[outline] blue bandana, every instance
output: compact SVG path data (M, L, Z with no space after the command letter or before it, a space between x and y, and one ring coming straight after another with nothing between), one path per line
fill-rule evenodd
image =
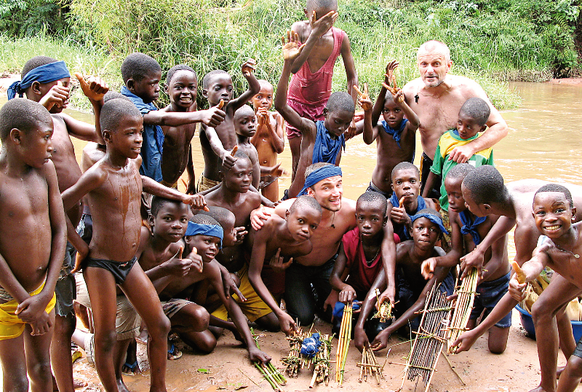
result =
M386 121L382 121L381 124L383 127L385 132L391 135L399 147L401 147L400 143L401 139L401 135L408 121L407 119L403 119L401 122L400 126L398 129L394 129L389 126L388 125Z
M412 224L416 220L420 218L425 218L440 227L441 232L445 234L449 234L449 233L444 226L441 217L433 214L421 213L414 215L411 218Z
M221 226L217 225L198 224L190 221L189 220L185 236L203 235L212 236L219 238L220 242L219 247L222 248L223 230Z
M59 61L47 64L46 64L30 70L24 77L23 81L17 81L10 85L7 91L8 100L15 98L17 94L21 97L23 97L24 91L30 87L33 82L37 81L42 84L51 82L65 78L70 77L70 73L66 66L64 61Z
M326 129L323 121L316 121L317 133L313 149L312 164L320 162L325 162L335 164L338 155L342 147L345 149L345 137L343 134L335 139L331 137L328 130Z
M307 189L313 186L324 179L336 176L342 176L342 170L337 166L331 165L327 165L316 170L309 174L306 178L305 184L302 190L297 196L301 196L307 194Z
M475 245L477 245L481 242L481 238L477 230L477 226L478 226L486 220L486 217L476 217L472 223L471 220L470 213L466 210L459 213L459 217L463 225L460 230L463 235L467 234L471 234L473 240Z

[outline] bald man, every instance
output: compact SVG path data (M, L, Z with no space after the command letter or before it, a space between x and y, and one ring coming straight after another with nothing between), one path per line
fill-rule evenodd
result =
M440 136L449 129L456 128L459 110L465 101L472 97L478 97L484 99L490 106L491 112L487 122L488 128L482 136L475 140L462 146L456 147L450 154L450 158L458 163L464 163L477 152L491 147L507 135L507 125L497 109L492 105L485 92L478 83L468 78L449 74L453 62L450 58L450 51L446 44L434 40L425 42L419 49L417 55L417 63L420 73L420 77L406 84L403 89L408 104L420 119L420 132L423 151L421 164L423 188L429 173ZM440 180L429 196L439 198Z

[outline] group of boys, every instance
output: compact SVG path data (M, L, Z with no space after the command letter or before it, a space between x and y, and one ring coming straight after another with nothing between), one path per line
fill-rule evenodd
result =
M316 314L325 321L341 319L343 306L362 306L353 329L356 348L385 349L392 333L418 327L417 314L433 286L452 294L458 263L463 277L471 267L482 270L475 307L466 333L457 340L458 351L469 349L478 336L489 330L489 350L495 354L505 351L513 306L523 294L524 283L511 278L506 246L508 231L515 225L516 261L523 265L526 281L534 279L542 268L550 265L558 274L533 308L542 370L541 390L554 391L558 340L555 317L559 320L561 348L569 359L558 390L573 390L582 375L582 349L576 348L562 307L582 290L576 268L581 246L575 208L582 190L526 181L506 185L493 164L492 146L507 132L504 121L475 81L447 74L452 64L446 44L430 40L418 49L419 78L400 89L391 86L396 63L387 64L386 77L375 103L357 88L357 77L347 34L333 26L338 14L335 0L307 0L306 21L296 22L283 40L284 65L274 98L271 83L254 78L255 62L249 59L241 68L250 88L234 99L232 77L222 70L211 71L202 79L202 93L210 109L197 110L198 75L187 65L177 65L166 73L166 91L171 104L160 110L153 104L159 95L162 69L155 59L140 53L129 54L120 68L124 83L120 94L111 92L101 79L76 77L94 109L95 127L62 113L68 102L71 75L63 62L39 55L25 63L21 81L10 87L10 100L0 111L1 169L0 260L0 350L5 390L22 391L53 390L53 377L60 392L74 390L70 344L72 338L93 353L95 366L105 391L127 391L121 370L138 366L127 348L142 329L147 336L152 391L166 391L166 360L180 356L173 346L168 350L168 335L171 329L189 346L201 352L211 352L225 328L246 345L251 361L269 362L270 357L255 346L248 321L265 329L293 334L299 324L310 325ZM366 144L376 141L378 161L367 190L356 202L343 198L341 155L346 139L362 132ZM293 156L292 183L279 204L277 155L283 151L285 128ZM331 93L332 66L341 53L346 71L349 92ZM195 181L191 144L198 122L205 167L199 182ZM374 309L386 300L395 305L395 319L385 324L370 320ZM423 151L421 171L413 164L416 129L420 129ZM77 163L70 135L88 141L80 167ZM91 334L76 340L76 316L89 322ZM184 170L189 174L185 194L176 190ZM74 295L83 292L82 308L91 310L83 316ZM364 109L359 122L354 114L356 102Z

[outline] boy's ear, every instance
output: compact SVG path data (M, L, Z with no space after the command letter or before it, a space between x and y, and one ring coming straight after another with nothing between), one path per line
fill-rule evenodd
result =
M30 90L33 94L41 96L42 94L42 92L40 86L41 86L40 82L36 81L34 81L31 85Z
M487 125L485 124L480 128L479 132L483 132L487 129Z
M148 218L148 222L150 226L150 233L151 231L153 235L154 223L155 225L154 218L150 213L150 216Z
M388 220L388 216L386 214L383 219L383 223L382 226L385 227Z
M490 204L484 203L483 202L483 206L486 211L491 211L492 208Z
M323 113L324 116L327 116L329 114L329 110L326 108L324 108Z
M202 95L204 98L208 98L208 90L204 88L202 90Z
M574 223L576 219L576 207L572 207L571 209L572 213L572 223Z
M106 143L109 142L111 142L111 131L107 130L108 129L103 129L102 131L102 135L103 139Z
M22 135L23 135L22 131L17 128L12 128L9 133L9 137L12 142L18 145L20 145L22 142Z
M310 16L308 14L308 10L305 8L303 8L303 11L307 19L310 20Z
M135 81L134 79L130 77L125 83L127 88L133 93L135 89Z
M163 88L165 93L168 94L169 86L168 84L163 84Z
M285 219L287 219L290 214L290 211L287 209L286 208L285 215Z

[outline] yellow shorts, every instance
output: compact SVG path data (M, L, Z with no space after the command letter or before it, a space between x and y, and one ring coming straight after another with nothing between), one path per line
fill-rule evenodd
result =
M204 175L201 175L198 185L198 192L201 192L212 188L215 186L220 184L221 182L204 177Z
M233 298L237 303L247 318L252 322L272 312L271 308L265 303L255 291L248 278L248 266L246 263L243 268L237 273L240 279L240 284L239 289L248 301L242 303L236 294L233 294ZM228 313L225 306L221 305L218 309L213 312L212 315L222 320L228 320Z
M24 331L26 323L19 318L15 313L20 302L14 299L0 305L0 340L6 340L19 337ZM46 308L46 312L50 313L55 306L56 300L56 295L53 294L52 298L49 302ZM37 295L41 292L45 285L44 282L39 288L30 293L31 296Z

